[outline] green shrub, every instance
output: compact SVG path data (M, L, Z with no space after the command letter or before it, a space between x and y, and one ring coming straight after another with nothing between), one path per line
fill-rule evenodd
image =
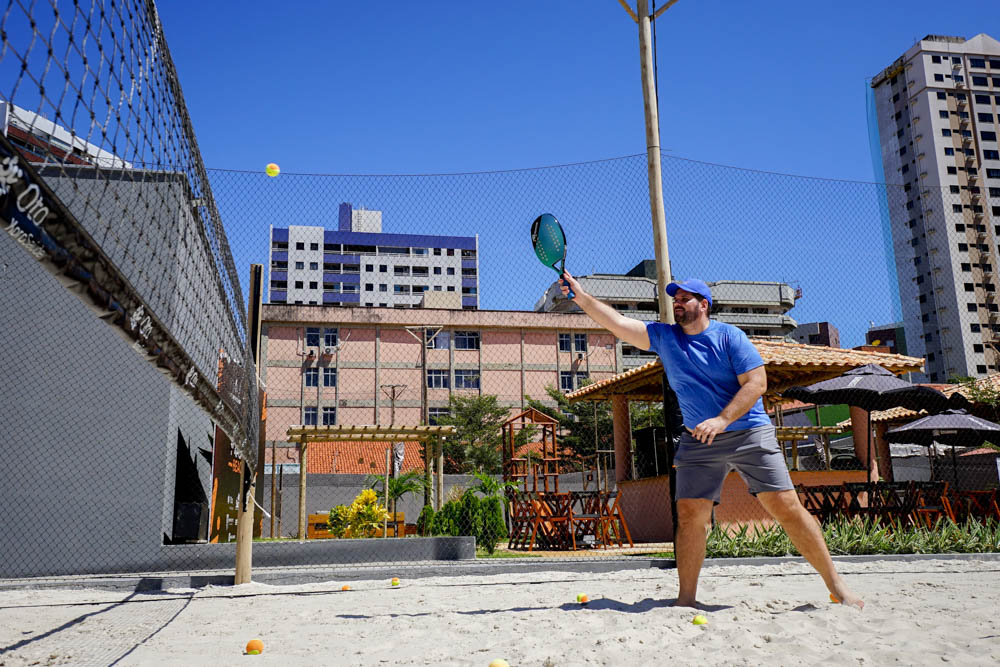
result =
M433 529L435 516L435 512L430 504L426 504L422 509L416 524L417 534L421 536L429 536L433 534Z
M485 548L488 553L492 555L496 548L497 542L508 537L504 514L503 503L500 498L494 496L483 499L480 504L480 512L482 523L480 536L477 540L477 544Z
M897 529L867 518L842 518L829 522L822 527L830 553L836 555L968 553L1000 552L1000 522L991 519L984 522L973 520L960 524L941 519L932 529L920 525ZM755 527L743 526L733 532L715 526L709 535L706 550L707 557L745 557L799 555L784 531L779 526Z
M444 504L434 517L433 530L433 535L450 536L459 536L459 524L461 508L459 501L452 500Z
M338 505L330 510L328 518L328 524L335 538L341 538L345 536L349 524L350 510L347 506L342 505Z
M471 491L464 494L460 502L460 510L458 523L459 529L459 535L471 536L475 538L477 544L479 544L482 530L482 520L480 510L480 499Z

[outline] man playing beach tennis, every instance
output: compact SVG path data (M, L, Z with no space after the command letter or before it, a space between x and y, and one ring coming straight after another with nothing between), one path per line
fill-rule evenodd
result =
M850 590L835 569L818 524L802 506L795 491L771 423L763 407L762 397L768 387L763 360L755 347L740 329L708 318L712 302L710 288L701 280L672 281L665 290L674 300L673 311L677 324L647 323L624 316L587 293L569 273L563 273L562 295L575 292L574 302L597 323L632 346L657 352L680 405L685 425L675 458L678 525L674 541L679 581L678 606L695 606L699 573L703 563L713 506L719 503L724 480L730 469L735 469L767 511L780 523L797 549L821 575L831 594L843 603L863 607L863 602Z

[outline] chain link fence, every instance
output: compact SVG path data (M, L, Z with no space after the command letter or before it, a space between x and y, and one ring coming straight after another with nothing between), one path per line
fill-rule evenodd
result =
M205 168L152 2L9 5L1 21L0 92L5 132L1 139L4 234L0 238L6 465L0 475L4 527L0 577L202 567L205 553L235 539L241 465L257 475L255 537L322 544L391 544L397 561L421 558L420 537L475 537L479 556L660 553L672 550L670 434L680 425L665 416L654 356L614 338L561 296L556 274L534 258L527 231L540 212L555 213L568 231L567 269L591 292L628 317L656 321L660 304L652 255L646 155L513 171L438 175L326 175ZM814 381L872 361L910 363L909 380L940 385L997 374L996 238L1000 230L1000 172L964 155L954 164L957 184L924 186L919 168L893 185L786 176L663 156L663 181L672 276L701 278L713 285L713 318L740 327L759 344L780 342L767 401L797 485L834 488L866 480L867 450L846 406L779 405L778 386ZM946 481L965 514L985 516L996 508L997 452L977 439L952 452L883 445L878 471L886 482ZM729 475L714 520L733 527L769 520L736 473ZM249 269L264 265L259 358L254 362ZM996 396L982 388L971 410L990 420ZM601 384L600 399L574 393Z

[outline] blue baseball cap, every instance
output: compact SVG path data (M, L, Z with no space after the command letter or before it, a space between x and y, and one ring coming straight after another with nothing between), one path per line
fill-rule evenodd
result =
M710 307L712 306L712 298L709 286L703 281L696 279L689 279L687 280L670 282L666 287L667 294L672 298L678 290L682 290L702 296L708 302Z

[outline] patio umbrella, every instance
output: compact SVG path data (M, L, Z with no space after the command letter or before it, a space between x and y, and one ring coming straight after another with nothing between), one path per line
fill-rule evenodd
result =
M960 446L978 446L987 441L1000 442L1000 425L969 414L964 410L951 409L941 413L927 416L896 428L890 429L887 433L887 438L890 442L915 444L932 448L935 443L951 446L953 465L953 481L957 486L957 459L956 448Z
M948 397L933 388L907 383L879 365L870 364L848 371L840 376L804 387L800 386L790 387L782 393L783 397L819 404L844 404L861 408L868 412L868 473L872 472L871 411L898 407L903 407L916 411L923 409L929 412L939 411L952 406Z

